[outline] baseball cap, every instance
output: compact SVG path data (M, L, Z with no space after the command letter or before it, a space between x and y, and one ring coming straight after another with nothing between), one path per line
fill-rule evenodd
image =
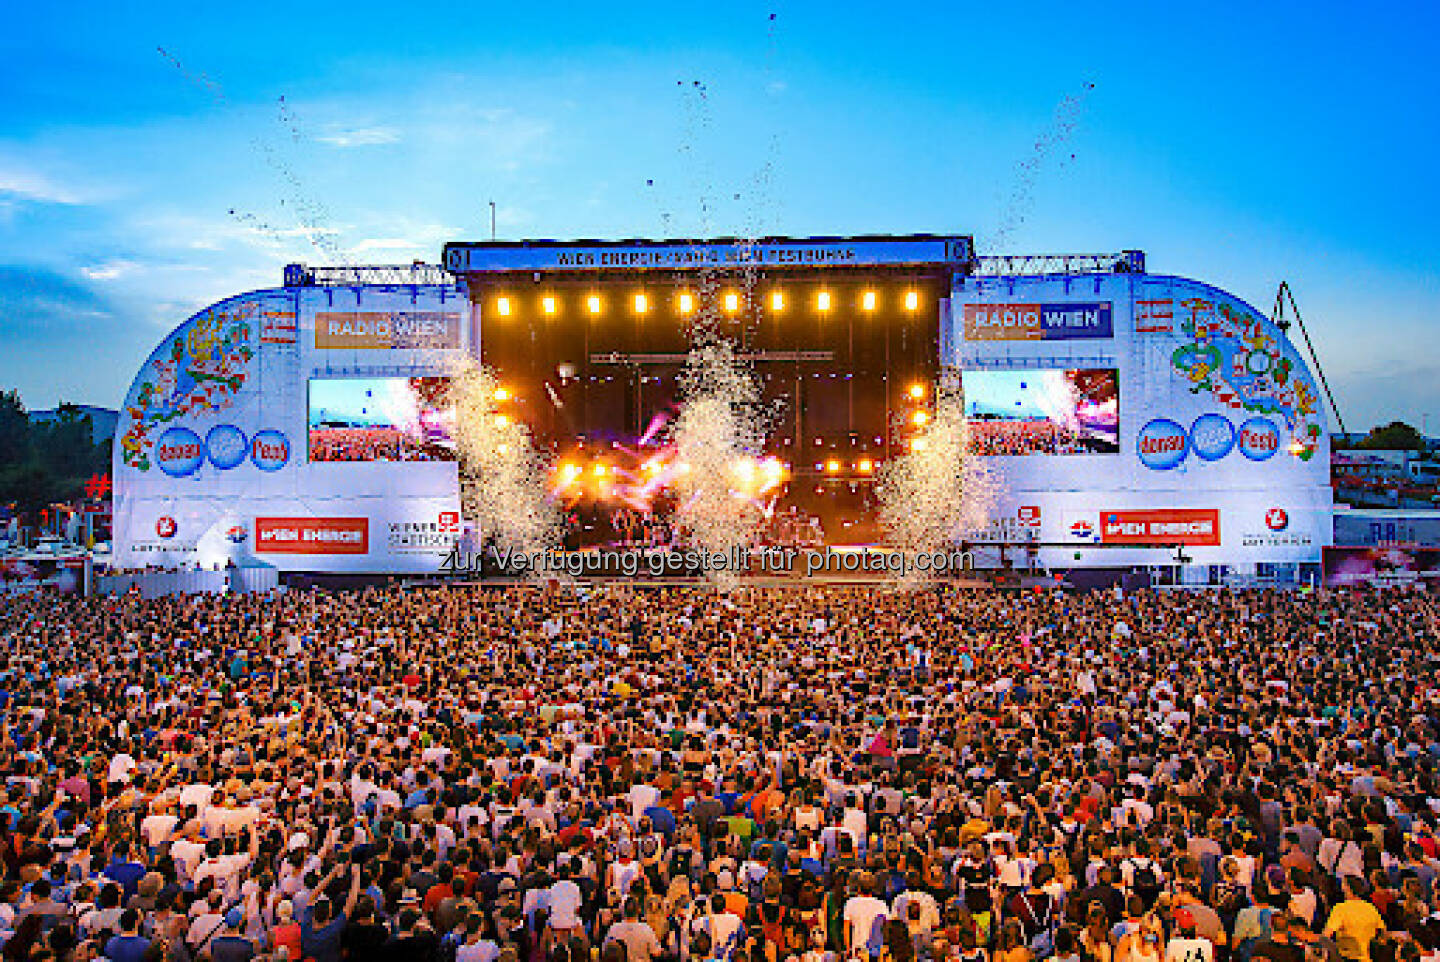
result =
M1176 910L1174 914L1174 919L1177 925L1183 929L1193 928L1195 925L1195 919L1191 910L1183 907Z

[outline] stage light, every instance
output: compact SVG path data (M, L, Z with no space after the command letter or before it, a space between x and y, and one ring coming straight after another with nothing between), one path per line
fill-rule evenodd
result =
M873 291L865 291L862 296L862 309L866 311L873 311L876 306L876 293Z
M681 293L678 298L680 314L689 314L693 312L694 306L694 300L692 295L688 293Z
M496 302L497 308L497 313L501 316L509 316L511 312L510 298L506 297L499 297Z
M771 309L775 311L781 311L784 307L784 298L783 293L777 291L772 293L771 298Z
M873 469L873 463L869 458L864 458L859 461L856 466L859 473L864 474L869 474Z
M909 397L913 400L919 401L924 399L926 395L926 389L924 385L920 383L914 383L909 387L908 392Z
M596 314L600 313L601 307L601 301L599 297L593 295L588 297L587 302L588 311L592 314Z
M919 452L925 450L926 446L926 442L924 438L912 438L910 442L910 447L912 451Z
M495 427L503 429L509 425L509 418L503 414L497 414L494 419L494 423Z
M739 310L739 294L732 292L724 294L724 309L729 313L733 313Z
M834 459L832 459L826 462L825 467L826 472L831 474L838 473L842 467L839 461Z
M643 314L647 312L648 306L648 301L646 295L642 294L636 294L634 298L634 309L637 314Z
M661 469L661 465L656 459L651 459L645 462L644 467L646 473L653 474L658 473Z
M554 315L557 311L557 302L555 297L546 295L542 299L542 309L544 314L549 315Z
M917 427L922 427L929 421L929 416L927 412L923 410L918 410L913 413L912 420L913 424Z
M494 391L492 395L493 400L497 402L504 402L510 400L512 396L510 391L504 387L497 387Z
M912 311L918 309L919 298L918 292L912 290L906 292L904 299L904 305L906 310Z
M606 473L606 465L598 462L592 466L592 473L597 477L603 477Z
M817 297L817 308L821 311L828 311L831 306L831 297L828 291L820 291Z

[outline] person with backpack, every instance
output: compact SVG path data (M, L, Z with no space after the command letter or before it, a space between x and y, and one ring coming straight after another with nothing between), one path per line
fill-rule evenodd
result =
M1163 888L1166 876L1159 864L1150 855L1151 850L1147 839L1136 839L1132 847L1132 855L1122 861L1120 867L1124 890L1128 893L1139 895L1148 909L1153 906Z

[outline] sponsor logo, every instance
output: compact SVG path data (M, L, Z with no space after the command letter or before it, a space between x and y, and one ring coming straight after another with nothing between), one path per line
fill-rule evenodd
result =
M250 455L252 463L260 470L270 472L279 470L287 464L290 456L290 446L287 438L281 432L271 429L266 429L256 433L251 440Z
M1105 544L1162 546L1171 545L1216 546L1220 545L1220 521L1218 509L1150 509L1106 511L1101 513L1101 542Z
M178 530L178 526L176 521L172 516L161 516L157 521L155 527L156 533L159 538L167 540L174 538Z
M242 544L248 539L248 532L244 524L238 524L229 528L225 533L226 539L232 543L237 544Z
M261 318L260 341L264 344L292 345L297 343L298 327L295 313L291 311L264 311Z
M1171 470L1183 462L1189 450L1189 438L1184 428L1172 419L1153 419L1142 427L1137 437L1137 454L1142 464L1154 470Z
M1027 505L1017 508L1017 520L1021 525L1034 527L1040 525L1041 521L1041 508L1037 505Z
M429 551L435 549L449 550L457 544L461 526L461 517L458 511L443 511L438 513L436 521L390 522L387 527L387 545L393 551Z
M1094 538L1095 532L1094 526L1088 521L1083 519L1075 522L1069 527L1069 533L1071 537L1084 540L1090 540Z
M1193 422L1190 432L1190 447L1201 460L1214 462L1222 458L1233 449L1236 437L1234 426L1222 414L1208 413L1200 416Z
M1059 340L1109 338L1113 336L1112 302L1095 303L1039 304L968 304L964 306L964 331L967 340Z
M1279 449L1280 439L1278 428L1268 418L1254 417L1241 424L1238 432L1237 447L1246 458L1253 461L1264 461L1275 455Z
M182 427L172 427L165 431L160 437L155 446L155 460L162 472L171 477L181 477L190 475L200 467L205 457L205 446L200 437L192 430Z
M369 552L369 523L367 518L257 518L255 522L256 551L267 553L324 555L363 555Z
M1283 508L1273 507L1265 513L1265 523L1268 529L1275 532L1280 532L1285 530L1289 525L1289 519L1288 514Z
M1140 333L1173 333L1174 306L1172 298L1135 300L1135 332Z
M211 464L219 470L230 470L242 463L248 454L248 446L245 434L238 428L232 425L222 424L214 427L207 433L205 441L206 451Z
M456 312L422 311L397 311L393 312L317 312L315 322L315 348L320 349L455 349L459 347L460 315Z

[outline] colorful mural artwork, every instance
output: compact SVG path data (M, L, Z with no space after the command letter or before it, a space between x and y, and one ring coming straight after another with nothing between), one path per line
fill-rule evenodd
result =
M149 471L154 464L153 449L156 437L166 425L189 416L228 410L245 384L255 352L251 344L261 306L258 300L242 300L213 307L198 315L166 341L148 360L142 377L126 401L122 413L129 423L120 440L122 463L141 471Z
M1182 313L1181 331L1191 340L1171 353L1171 363L1176 372L1189 380L1192 394L1208 393L1215 401L1236 412L1277 415L1283 418L1290 432L1289 452L1307 462L1315 455L1321 435L1317 388L1301 371L1295 360L1285 355L1279 334L1267 320L1230 303L1195 296L1180 302Z

